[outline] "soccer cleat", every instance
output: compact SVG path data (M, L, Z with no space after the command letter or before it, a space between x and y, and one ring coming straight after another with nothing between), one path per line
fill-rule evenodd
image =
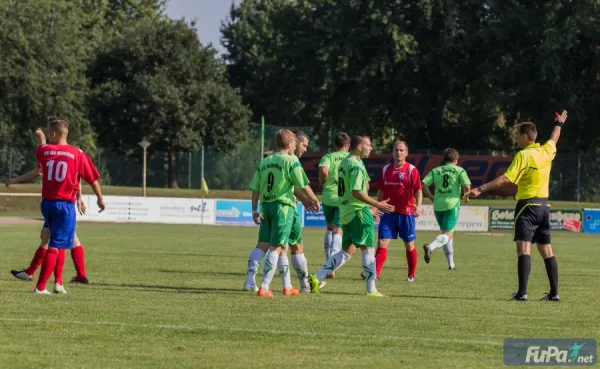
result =
M25 271L26 270L11 270L11 273L15 278L27 281L29 281L33 280L33 276L28 275Z
M319 293L320 285L320 283L316 276L316 274L310 274L308 278L308 280L311 290L312 293Z
M546 301L559 302L560 300L560 299L559 295L551 296L549 295L551 294L547 294L540 300L542 301Z
M46 289L42 290L41 291L36 288L35 287L33 292L34 294L43 295L51 295L53 294Z
M258 292L259 288L255 285L247 284L249 283L244 283L243 290L255 292Z
M448 269L451 271L455 271L456 269L456 267L449 267Z
M309 287L302 287L300 290L301 293L309 293L311 292L311 288Z
M366 292L366 296L373 297L387 297L378 291L374 291L370 293L368 292Z
M426 245L423 245L424 253L424 260L426 263L430 263L431 258L431 254L432 254L428 244L424 244Z
M408 277L408 282L414 282L415 280L415 278L413 277Z
M283 289L283 293L281 293L285 296L296 296L300 294L299 290L294 287L290 288L292 289Z
M321 281L319 285L319 291L324 288L327 283L326 281Z
M71 279L70 283L75 284L89 284L89 281L87 277L81 278L79 278L76 276Z
M527 295L519 296L518 293L513 293L512 296L511 300L514 301L518 301L523 302L528 301L528 299Z
M331 272L333 273L328 274L326 278L329 279L334 279L336 278L335 273L336 272Z
M264 297L273 297L272 291L268 290L265 290L261 288L257 291L257 296Z
M57 293L63 294L67 294L67 292L64 287L65 286L61 285L55 283L54 286L54 292Z

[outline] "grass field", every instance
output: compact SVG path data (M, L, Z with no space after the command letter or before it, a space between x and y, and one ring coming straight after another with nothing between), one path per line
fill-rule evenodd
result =
M598 238L590 235L556 232L554 236L555 253L559 263L561 282L561 303L545 303L538 301L548 289L543 263L537 254L533 257L528 304L506 301L516 288L516 259L510 234L484 235L458 234L455 243L455 257L458 271L447 271L442 249L435 253L431 264L423 263L421 248L416 283L407 283L403 248L397 243L393 244L378 287L388 298L368 298L364 296L364 283L360 278L360 255L354 258L338 272L338 279L329 283L320 295L280 296L281 282L277 275L272 286L277 293L273 299L262 299L240 290L244 281L248 254L255 242L257 229L205 226L94 224L78 224L78 234L86 248L87 269L91 284L87 286L66 286L69 295L37 296L32 294L34 283L15 280L9 273L10 269L23 267L28 263L36 247L39 224L1 225L3 256L0 260L0 294L2 301L0 320L0 368L249 368L481 368L502 367L502 345L504 337L600 337L600 318L598 284L600 280ZM305 247L311 273L322 263L322 230L305 229ZM433 233L419 232L417 241L420 246L432 237ZM74 274L71 260L67 256L65 280Z

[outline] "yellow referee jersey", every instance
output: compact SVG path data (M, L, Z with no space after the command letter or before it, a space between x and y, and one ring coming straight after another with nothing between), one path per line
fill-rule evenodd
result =
M552 162L556 154L556 143L550 140L543 145L537 143L529 145L516 154L510 166L504 174L510 181L518 186L518 190L515 198L518 200L534 198L549 198L549 181Z

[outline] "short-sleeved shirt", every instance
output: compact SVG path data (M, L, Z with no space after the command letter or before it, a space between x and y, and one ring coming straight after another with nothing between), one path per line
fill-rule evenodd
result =
M376 188L383 192L383 199L390 199L389 204L395 206L395 213L409 215L413 215L415 211L415 204L414 202L415 192L421 190L421 179L418 171L411 163L406 163L396 168L394 164L388 164L382 168L382 172L376 184Z
M543 146L538 143L529 145L515 155L511 164L504 174L509 181L517 185L518 189L517 193L515 197L518 200L536 198L549 198L549 182L552 162L556 154L556 145L554 141L549 140Z
M463 186L472 184L471 183L465 170L461 167L452 164L448 164L433 169L427 174L423 180L423 183L427 186L434 184L435 188L434 199L434 211L446 211L452 209L460 204L460 200L462 195L461 190Z
M354 217L357 212L368 206L367 204L353 197L352 191L358 190L367 193L367 184L370 180L363 161L352 155L348 155L340 164L338 171L338 176L339 190L338 194L340 203L340 218L342 224L348 224Z
M280 152L269 156L261 161L255 173L249 189L260 193L259 200L263 203L277 202L294 207L296 206L296 199L294 195L294 186L300 189L308 185L309 181L297 157Z
M76 194L79 189L81 179L91 184L97 181L100 176L96 168L87 155L79 149L67 144L65 145L40 145L36 151L36 158L43 171L42 178L42 198L46 200L55 200L72 202L76 202Z
M338 170L340 163L350 154L346 151L338 151L326 154L321 160L318 167L325 167L329 168L327 177L323 185L322 196L324 205L339 207L338 188Z

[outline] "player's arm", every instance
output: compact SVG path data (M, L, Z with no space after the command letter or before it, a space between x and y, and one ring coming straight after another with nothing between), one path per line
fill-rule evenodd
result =
M422 181L422 190L425 197L429 199L433 202L434 200L434 196L430 189L430 187L433 182L433 171L430 171L425 177Z
M40 169L41 168L37 167L27 173L18 177L8 179L6 183L5 182L6 187L9 187L10 185L25 182L29 182L34 180L42 174Z
M252 204L252 214L255 224L261 224L262 218L263 220L263 216L258 210L258 204L260 193L257 191L252 190L252 201L251 199Z
M319 183L323 186L327 178L329 171L329 167L325 166L321 166L320 168L319 166Z
M315 206L312 199L309 197L302 191L294 187L294 194L300 201L304 206L305 208L311 212L318 212L318 211Z
M302 196L307 197L312 203L309 208L320 212L320 203L318 199L309 185L308 179L299 161L294 162L289 169L289 177L292 183L296 189L300 189L301 194L300 198L302 199Z
M433 202L434 201L434 197L429 187L423 183L422 190L422 194L427 198Z
M423 193L422 189L416 190L415 197L416 206L415 213L416 218L422 214L422 209Z
M556 115L555 121L555 125L549 140L554 142L555 144L558 143L563 125L566 121L567 117L567 112L565 109L560 116L557 112Z
M38 128L35 132L35 136L38 142L38 146L41 146L46 144L46 138L45 134L42 129Z
M106 206L104 202L100 184L98 181L100 177L100 175L98 171L87 155L81 151L82 156L79 171L79 177L89 184L97 198L97 205L99 209L99 212L103 212L105 210Z
M394 206L388 204L389 199L381 201L377 201L371 198L367 193L362 190L362 184L364 180L362 171L357 167L351 168L351 176L350 180L351 182L352 196L356 199L364 203L381 211L386 212L392 212L395 210Z
M511 164L505 173L496 178L492 181L484 184L467 192L464 197L466 202L470 200L468 199L477 197L483 193L496 190L510 183L518 184L528 166L526 161L523 156L523 152L521 151L515 155Z

